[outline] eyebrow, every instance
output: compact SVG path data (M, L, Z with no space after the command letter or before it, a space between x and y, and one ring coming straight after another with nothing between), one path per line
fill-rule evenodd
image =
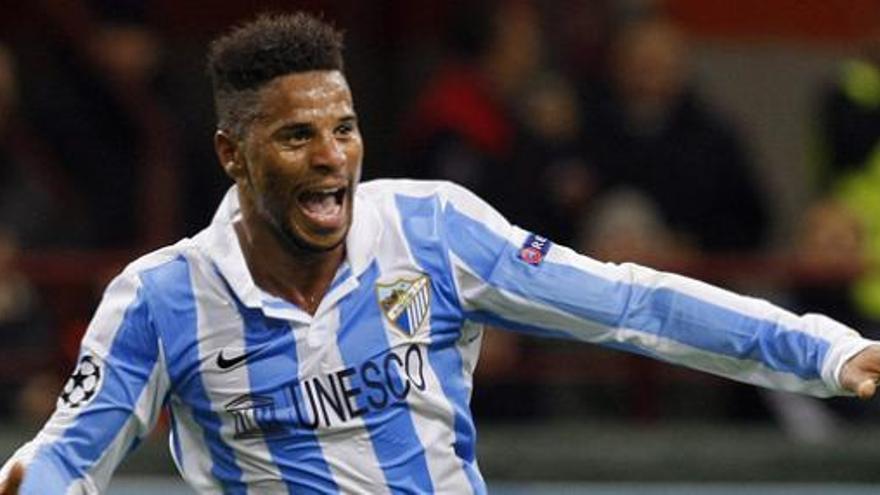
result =
M314 127L314 124L310 121L301 121L291 120L291 121L283 123L277 130L276 132L281 131L287 129L295 129L305 127ZM339 118L337 122L351 122L359 120L356 114L346 114Z
M315 130L315 125L309 121L292 121L283 124L274 131L272 133L273 136L281 135L297 131L306 130ZM358 123L358 118L356 114L346 114L338 119L337 123Z
M309 130L314 129L314 125L309 122L290 122L282 125L272 132L272 135L276 135L288 133L293 131L304 130Z

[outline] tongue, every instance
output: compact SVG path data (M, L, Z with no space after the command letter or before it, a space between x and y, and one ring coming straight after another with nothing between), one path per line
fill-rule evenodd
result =
M313 214L323 216L335 214L338 210L338 205L334 195L332 194L311 194L306 197L302 203L307 212Z

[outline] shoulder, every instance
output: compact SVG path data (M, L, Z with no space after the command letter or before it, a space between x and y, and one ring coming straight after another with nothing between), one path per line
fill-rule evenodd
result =
M188 239L175 245L160 249L144 255L132 262L110 281L93 316L83 342L83 347L91 350L100 355L108 354L120 334L137 341L153 334L139 331L148 329L152 314L151 303L154 297L149 287L149 274L175 271L183 261L183 254L187 249Z
M190 264L190 259L198 255L198 251L193 241L189 238L185 238L175 244L161 248L145 254L139 257L127 265L111 282L107 289L107 293L122 292L136 292L146 285L166 285L171 279L177 280L188 273Z
M485 203L477 195L464 187L453 182L442 180L388 179L379 179L362 183L358 189L358 198L378 206L382 206L386 204L394 204L401 198L407 198L415 200L428 200L438 201L444 206L451 201L455 203Z
M461 185L448 181L438 181L403 179L382 179L363 183L358 192L358 198L373 205L384 218L399 218L402 223L417 219L439 223L449 226L456 225L465 219L483 224L494 230L506 233L510 227L508 221L490 205L477 195Z

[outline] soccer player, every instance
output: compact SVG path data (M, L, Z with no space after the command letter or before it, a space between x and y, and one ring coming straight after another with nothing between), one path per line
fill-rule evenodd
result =
M823 396L854 394L871 397L880 371L880 347L841 324L819 315L796 316L761 300L739 296L693 280L632 265L603 264L513 226L473 194L450 183L384 179L358 185L363 149L355 108L343 71L341 34L317 18L298 14L259 18L214 41L209 54L219 123L214 142L219 161L235 184L223 200L212 223L198 234L133 262L109 286L83 341L77 368L62 391L57 410L36 438L17 451L2 470L6 493L46 494L97 493L105 488L116 465L153 426L162 406L171 410L170 448L181 475L200 493L486 493L475 455L475 431L468 405L483 323L489 323L533 334L581 340L637 352L755 384Z

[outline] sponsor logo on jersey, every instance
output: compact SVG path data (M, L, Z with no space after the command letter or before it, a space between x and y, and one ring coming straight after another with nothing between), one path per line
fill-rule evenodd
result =
M534 234L530 234L526 239L519 251L519 258L528 264L536 266L540 264L549 251L552 243L546 238L542 236Z
M340 426L371 412L376 412L406 401L411 394L424 392L427 388L425 373L426 360L422 347L416 344L411 344L404 348L399 348L355 366L347 367L333 372L305 377L275 391L264 392L260 395L250 394L241 395L225 405L225 411L233 417L235 439L244 439L257 437L274 437L292 435L298 430L314 430Z
M68 379L60 395L58 402L59 407L64 406L70 408L80 408L89 402L95 395L99 387L102 376L102 370L97 358L85 353L80 359L77 366L74 371Z
M410 336L416 333L426 321L430 304L430 279L426 273L411 279L399 279L389 284L377 284L377 295L380 307L384 315L393 326L405 334Z
M225 408L227 412L233 415L235 431L234 438L239 439L253 438L281 433L282 429L279 423L271 421L265 421L265 418L274 418L273 410L275 406L274 401L271 397L252 395L248 394L240 397L227 404Z
M228 355L224 355L224 350L222 350L217 354L216 363L221 370L229 370L245 362L249 356L250 356L256 351L246 352L230 357Z

